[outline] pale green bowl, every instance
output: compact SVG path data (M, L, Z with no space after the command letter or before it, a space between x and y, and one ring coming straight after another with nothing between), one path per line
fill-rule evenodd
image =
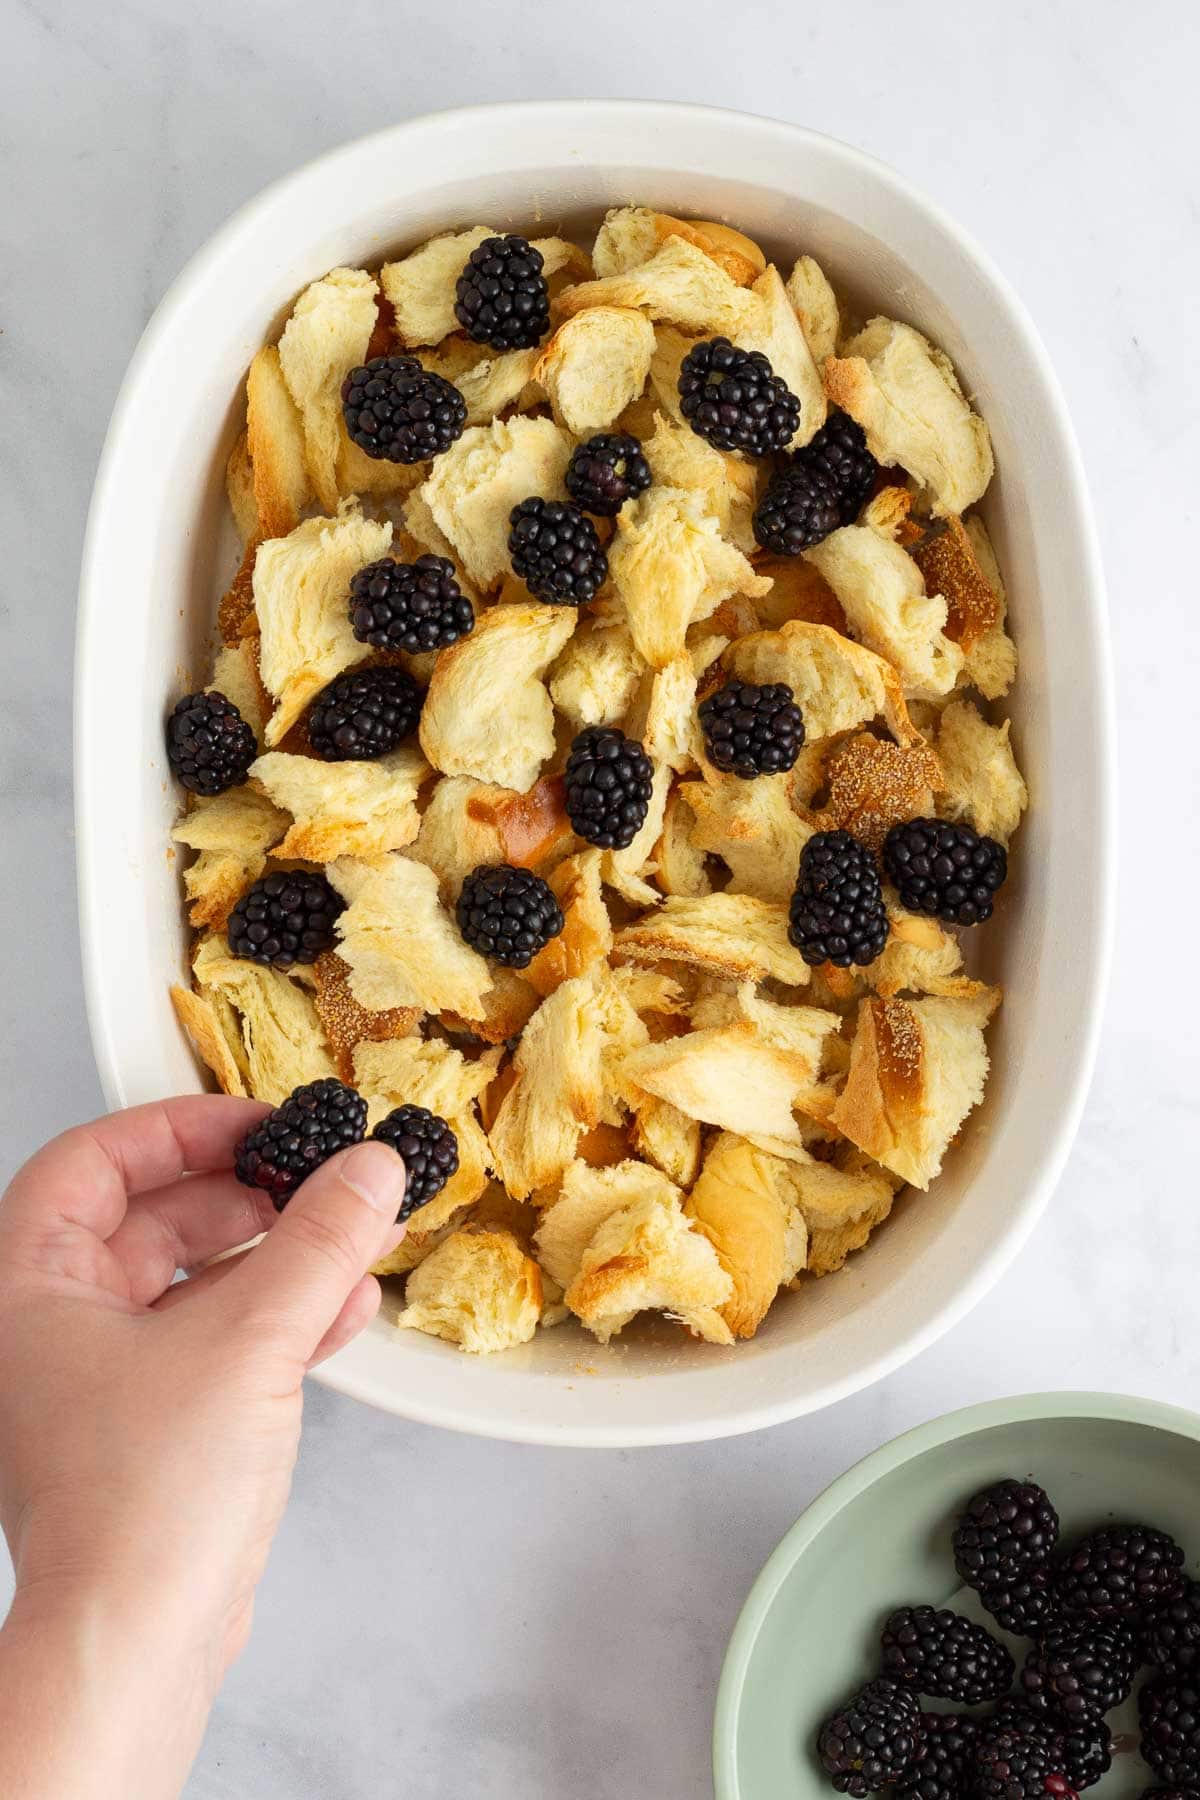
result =
M1200 1572L1200 1416L1134 1396L1058 1392L989 1402L933 1421L887 1444L839 1478L793 1525L756 1580L733 1632L718 1692L713 1736L716 1800L834 1800L812 1749L817 1727L838 1701L873 1673L880 1626L890 1609L906 1603L952 1604L986 1620L958 1582L949 1545L956 1513L975 1489L1005 1475L1032 1476L1046 1488L1060 1511L1065 1538L1119 1517L1158 1525L1184 1542L1192 1574ZM1132 1800L1156 1779L1132 1748L1114 1758L1114 1767L1088 1798ZM1125 1712L1110 1721L1118 1733L1132 1720ZM1027 1646L1009 1640L1018 1657Z

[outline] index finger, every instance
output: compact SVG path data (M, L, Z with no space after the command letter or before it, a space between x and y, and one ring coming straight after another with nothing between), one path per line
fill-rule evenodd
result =
M31 1224L42 1230L57 1223L79 1226L106 1239L125 1215L127 1197L169 1184L187 1173L201 1173L231 1168L238 1140L270 1110L264 1103L224 1096L198 1095L179 1097L127 1109L70 1130L43 1148L17 1173L4 1199L0 1219L16 1227Z

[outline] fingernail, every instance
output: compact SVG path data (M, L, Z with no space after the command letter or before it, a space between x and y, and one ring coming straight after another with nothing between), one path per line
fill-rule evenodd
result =
M377 1141L367 1141L353 1148L346 1156L339 1169L340 1179L377 1212L395 1214L403 1197L406 1184L406 1171L401 1157L387 1145Z

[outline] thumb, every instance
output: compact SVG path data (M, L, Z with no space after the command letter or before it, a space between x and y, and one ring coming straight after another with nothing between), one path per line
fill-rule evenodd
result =
M384 1143L370 1139L334 1156L307 1179L267 1234L217 1290L245 1324L250 1323L260 1335L273 1338L289 1353L307 1362L340 1313L349 1296L388 1243L397 1241L396 1218L405 1190L406 1174L401 1156Z

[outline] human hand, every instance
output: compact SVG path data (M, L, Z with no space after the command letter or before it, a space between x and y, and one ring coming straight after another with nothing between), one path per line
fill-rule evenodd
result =
M266 1196L238 1184L232 1172L234 1145L268 1109L251 1101L195 1096L133 1109L66 1133L35 1156L15 1178L0 1207L0 1519L16 1568L16 1597L1 1640L20 1640L23 1691L39 1658L82 1662L75 1684L107 1689L128 1661L141 1671L138 1704L155 1743L132 1747L128 1704L111 1726L92 1719L86 1732L87 1767L59 1769L45 1786L21 1784L4 1760L9 1681L0 1657L0 1790L6 1795L177 1794L221 1678L248 1635L254 1593L286 1501L299 1438L304 1373L359 1332L379 1307L379 1286L366 1270L404 1234L394 1223L405 1185L402 1161L382 1143L362 1143L323 1164L278 1218ZM172 1286L177 1268L191 1269L266 1230L257 1247ZM101 1772L97 1732L134 1761ZM147 1683L169 1686L168 1716L156 1711ZM28 1727L31 1696L24 1692L17 1725Z

